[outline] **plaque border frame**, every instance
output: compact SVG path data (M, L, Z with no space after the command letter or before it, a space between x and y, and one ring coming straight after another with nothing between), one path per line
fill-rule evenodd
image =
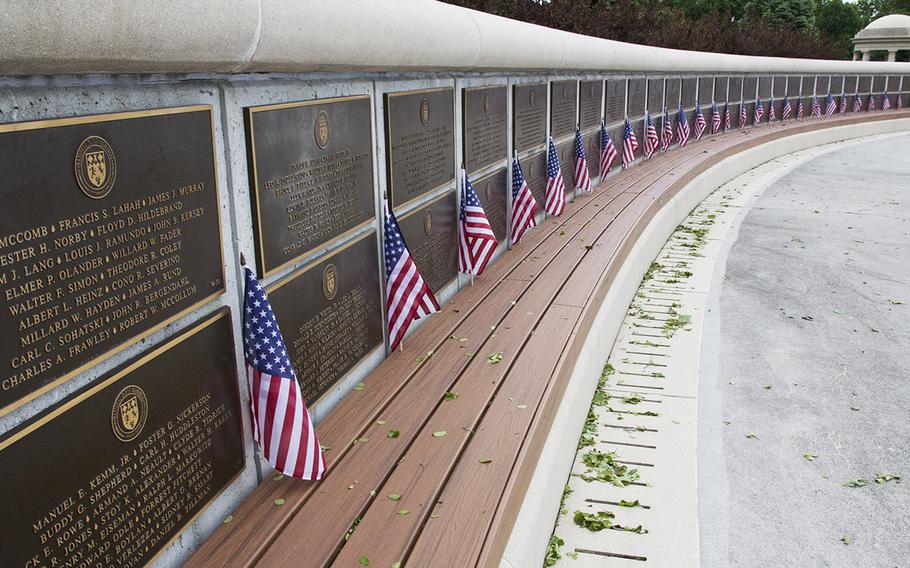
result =
M461 108L461 113L462 163L466 154L467 124L465 118L467 107L467 93L488 90L492 90L503 89L505 93L503 99L506 108L504 114L505 153L503 157L474 167L473 173L483 171L499 162L505 163L508 159L509 136L508 135L509 126L508 122L509 108L509 100L508 83L501 84L488 84L470 87L462 87ZM458 177L456 172L456 183ZM462 169L466 169L463 165Z
M332 250L326 254L313 259L302 268L280 278L264 287L265 292L268 295L309 271L321 263L329 260L333 257L370 236L376 236L378 246L382 246L378 229L373 228L360 235L351 239L338 248ZM379 344L371 349L368 354L355 363L348 371L339 377L339 381L349 374L378 348L386 348L387 318L383 295L384 277L382 273L383 267L383 258L377 254L377 266L380 272L378 279L380 285L378 303L380 307L380 324L382 328L382 339ZM308 408L312 408L333 392L334 386L323 393L314 401L305 401Z
M177 313L142 332L129 336L120 343L101 353L82 364L12 402L0 408L0 417L21 407L75 377L88 369L103 363L127 348L145 339L190 313L217 299L226 292L223 229L221 214L219 173L218 169L213 106L209 104L191 105L89 115L0 124L0 134L96 123L206 111L209 116L215 199L216 215L218 226L218 247L220 260L219 265L221 286L212 293ZM5 446L0 443L0 451Z
M371 196L375 196L376 185L375 156L375 138L373 130L373 111L372 96L369 93L345 96L252 106L244 108L244 123L247 139L248 172L253 172L249 181L251 195L255 202L255 211L251 211L254 223L254 234L257 269L264 279L269 277L296 263L320 249L330 245L334 241L342 240L361 231L376 220L377 210L374 198L372 205L373 210L371 218L364 221L320 245L312 247L289 259L270 270L266 269L259 190L259 177L256 165L256 150L253 124L255 113L311 106L318 104L332 104L355 100L368 99L370 109L370 152L373 158L370 163L372 183L371 188Z
M435 193L443 188L447 188L450 184L457 189L458 165L454 155L457 150L456 138L455 134L459 130L456 118L456 89L454 84L451 86L435 87L411 90L388 92L383 92L383 107L385 154L385 169L386 185L384 198L388 203L390 207L402 208ZM450 91L452 95L452 114L453 118L452 131L453 154L452 159L455 166L451 180L428 189L418 195L394 205L394 191L392 170L391 141L391 116L388 103L389 99L406 96L437 92Z
M127 376L133 371L166 352L223 318L228 316L231 332L234 328L230 307L223 307L191 324L178 333L141 354L121 368L114 370L111 376L67 397L58 405L32 419L20 428L15 429L0 441L0 452L97 393ZM145 565L150 565L173 544L176 539L220 498L246 471L247 453L246 437L242 435L240 439L241 454L244 464L198 511L176 530L174 535L151 557ZM241 422L241 431L243 435L243 403L238 381L234 380L231 385L237 390L238 407L235 409ZM236 349L231 349L235 376L237 371L237 362Z

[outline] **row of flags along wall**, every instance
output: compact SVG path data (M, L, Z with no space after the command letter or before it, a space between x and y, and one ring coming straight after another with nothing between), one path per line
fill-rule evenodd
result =
M250 268L244 266L245 277L243 343L253 437L267 461L282 474L306 480L320 480L326 471L326 462L275 316L263 289ZM398 348L413 321L439 311L440 306L412 258L394 214L386 202L384 208L384 245L388 331L390 350ZM458 225L459 270L474 277L482 274L499 244L467 172L463 170ZM527 230L536 225L537 203L525 179L516 153L512 160L512 205L510 228L512 244L518 244ZM625 119L620 154L602 120L600 130L600 178L610 173L618 157L624 170L635 161L639 145L630 121ZM566 204L565 185L554 141L549 137L547 144L547 178L545 211L554 217L563 214ZM650 159L658 149L667 151L675 140L670 116L665 106L662 116L663 129L659 135L650 111L646 113L643 156ZM581 133L575 129L575 187L584 192L593 192L593 186ZM730 104L725 101L722 113L715 102L711 108L711 133L731 128ZM683 107L678 105L675 142L684 147L689 141L690 129ZM826 99L824 116L847 113L847 95L842 94L838 103L829 92ZM700 139L707 130L707 122L700 106L695 104L695 140ZM780 120L788 120L793 111L789 98L784 97ZM764 104L756 97L754 121L759 125L764 115ZM811 115L819 118L823 113L817 96L812 96ZM857 93L854 97L853 113L862 111L862 97ZM769 121L777 120L774 98L769 102ZM802 118L804 112L802 99L796 98L796 118ZM891 108L890 97L884 92L881 105L882 111ZM876 110L876 95L868 95L867 110ZM740 127L746 122L745 105L740 104ZM896 107L903 108L902 94L898 93Z

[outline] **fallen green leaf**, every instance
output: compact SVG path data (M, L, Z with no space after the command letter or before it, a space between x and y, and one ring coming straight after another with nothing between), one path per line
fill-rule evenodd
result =
M884 472L886 473L880 473L876 475L875 482L881 484L891 481L898 481L901 479L900 476L890 473Z
M565 555L574 560L577 560L578 558L578 553L574 551L573 551L565 553L567 554Z
M358 559L359 564L363 565L364 566L368 566L370 565L370 561L368 557L364 555L365 556L360 556Z
M444 394L443 399L447 401L449 401L457 399L459 395L459 393L454 391L449 391Z
M446 436L447 435L447 431L436 431L438 432L433 432L432 435L435 438L441 438Z
M406 509L402 509L397 512L398 515L403 516L407 515L411 512L410 511Z
M819 454L808 452L803 455L804 458L808 461L813 461L820 456L819 455Z
M549 567L554 566L561 557L559 549L564 543L563 539L554 534L550 537L546 551L544 562L544 567Z
M612 512L604 511L598 511L594 513L586 513L582 511L575 511L573 517L574 523L579 526L591 531L596 532L612 527L612 521L615 516Z
M273 502L276 506L280 506L284 505L286 501L285 500L284 498L277 498L279 499L275 499Z
M363 390L365 385L364 384L363 382L359 382L354 388L354 390L362 391Z
M227 524L231 523L234 519L233 515L229 515L223 520L223 524Z
M388 438L398 438L400 435L400 431L398 430L390 430L387 434Z
M854 540L852 536L848 534L845 533L841 538L840 540L846 545L848 545L852 544Z
M492 352L487 357L487 362L490 364L496 364L502 361L503 356L502 352Z
M635 507L641 507L639 500L632 501L620 500L619 505L622 507L634 508Z
M278 474L273 477L273 481L281 481L284 477L284 475L282 474Z
M864 479L854 479L848 481L843 484L844 487L853 488L857 488L866 486L868 484L868 480Z
M757 439L757 435L754 433L748 433L746 436L746 438L751 439Z
M481 458L479 461L479 463L484 464L488 464L492 462L493 461L492 458Z
M401 499L401 495L397 494L389 494L388 497L388 499L394 501L398 501Z

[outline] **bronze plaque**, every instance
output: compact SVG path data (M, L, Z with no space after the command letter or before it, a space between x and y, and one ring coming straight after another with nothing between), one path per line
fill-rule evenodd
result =
M664 78L653 78L648 80L647 90L648 89L647 101L648 99L647 108L653 113L660 113L663 111L664 103Z
M516 151L521 152L543 146L546 142L547 88L545 83L538 84L516 85L513 88L513 143Z
M763 100L764 100L770 97L772 93L772 76L763 76L759 78L758 92L758 96Z
M622 79L607 80L606 89L605 112L605 120L607 124L618 122L623 120L625 116L626 88L626 80Z
M241 416L231 319L225 309L105 376L87 388L0 440L0 465L4 474L4 490L0 499L0 544L4 566L79 566L84 567L143 566L150 562L241 472L244 462Z
M6 412L220 295L224 290L217 181L215 171L211 106L199 106L0 125L0 201L3 205L0 248L0 408Z
M817 95L824 95L828 93L830 79L829 76L818 76L816 79L816 86L815 90Z
M457 215L455 191L450 191L431 202L415 209L398 218L400 228L411 254L426 283L434 293L438 292L454 279L457 274Z
M471 172L489 165L501 162L507 158L506 85L480 88L467 88L463 90L463 128L464 162L466 170Z
M872 92L878 94L883 93L885 88L886 80L886 76L879 75L874 77L873 82Z
M742 99L742 94L743 78L738 76L734 77L731 77L729 83L728 99L732 102L733 101L738 101Z
M775 76L773 79L772 91L774 98L780 98L786 95L787 77L783 76Z
M696 92L697 78L693 77L687 77L682 80L681 97L681 103L684 108L694 107L696 100Z
M644 115L645 107L646 88L647 82L645 79L629 79L628 84L628 115L633 120Z
M600 130L596 130L583 137L583 142L585 149L587 166L588 164L589 175L592 181L600 175Z
M871 90L871 86L872 80L871 76L865 75L867 76L859 76L859 93L869 93Z
M786 92L787 96L791 98L800 94L800 76L789 76L787 79Z
M665 88L665 105L670 112L677 110L680 103L680 96L681 80L678 78L667 78Z
M574 133L577 124L576 113L576 103L578 82L574 80L551 82L551 136L556 139L565 135Z
M802 76L801 80L800 93L802 96L808 95L812 95L814 91L814 76Z
M546 165L546 152L545 151L523 158L520 162L522 173L536 201L538 212L544 212L546 201L547 170Z
M714 88L714 101L719 104L728 100L727 94L728 82L728 77L724 76L715 77Z
M471 180L476 193L483 207L497 240L501 243L505 242L507 221L507 170L503 168L482 178Z
M714 79L713 77L700 77L698 81L698 101L702 106L711 104L713 99Z
M844 92L851 94L855 93L857 86L857 76L847 76L845 79Z
M567 194L575 192L575 141L572 139L556 146L557 153L559 157L561 171L565 186L565 191Z
M359 96L252 107L246 110L246 122L254 230L260 272L269 275L343 234L373 219L375 215L372 160L371 107L370 96Z
M585 130L599 126L601 118L601 114L603 91L603 80L596 80L594 81L584 81L580 83L579 100L579 122L581 130Z
M747 100L743 102L746 110L745 114L746 120L741 126L745 126L752 125L754 120L755 102L750 100ZM795 114L795 108L794 110L794 116Z
M757 92L757 85L758 81L757 77L751 76L747 76L744 80L743 94L742 95L744 101L752 101L756 98Z
M833 94L839 95L843 93L844 77L842 76L832 76L830 89Z
M392 206L396 207L440 187L453 183L455 174L454 137L454 92L452 88L385 94L386 128L386 149L388 177L388 192Z
M311 406L347 372L374 349L383 344L383 329L381 313L378 252L375 230L365 235L285 278L267 287L269 299L282 331L286 346L306 403Z

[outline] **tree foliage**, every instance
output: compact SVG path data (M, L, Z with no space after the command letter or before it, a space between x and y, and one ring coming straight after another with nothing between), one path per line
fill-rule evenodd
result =
M816 27L820 36L847 58L852 56L853 48L851 40L856 33L864 27L863 19L856 5L851 3L846 3L841 0L819 0L816 12Z
M496 0L444 0L450 3L527 22L587 35L652 46L748 55L837 59L849 57L850 53L844 45L832 40L836 33L819 33L816 29L818 13L813 0ZM773 16L765 4L775 7L782 17ZM843 0L824 0L831 3ZM910 0L889 0L906 2Z

